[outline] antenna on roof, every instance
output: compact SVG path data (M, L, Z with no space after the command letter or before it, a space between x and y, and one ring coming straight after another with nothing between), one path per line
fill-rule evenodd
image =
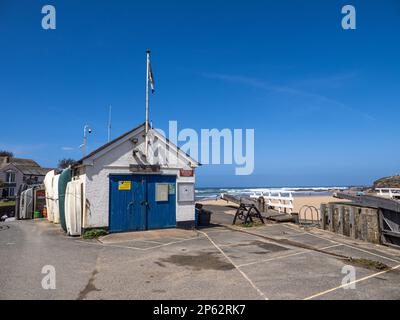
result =
M112 107L110 104L109 108L109 112L108 125L108 142L112 141L111 140L111 127L112 129L111 122Z

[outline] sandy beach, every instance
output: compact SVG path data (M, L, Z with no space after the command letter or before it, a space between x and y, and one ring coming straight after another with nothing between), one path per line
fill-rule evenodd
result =
M332 196L306 195L304 196L298 196L294 197L294 208L293 212L298 213L303 206L313 206L317 208L318 210L320 207L321 203L327 203L329 202L338 201L338 199ZM197 201L200 203L204 204L225 206L230 205L237 205L233 203L230 203L224 200L219 199L217 200L209 200Z

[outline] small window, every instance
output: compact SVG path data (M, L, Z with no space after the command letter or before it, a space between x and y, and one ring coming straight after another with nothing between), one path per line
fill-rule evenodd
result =
M8 192L7 196L10 197L15 197L15 188L8 188L8 190L7 194Z
M156 186L156 201L159 202L164 201L168 201L169 187L169 185L164 183L163 184L159 183L157 183Z
M10 183L14 183L15 181L15 172L11 171L8 171L6 174L6 182Z

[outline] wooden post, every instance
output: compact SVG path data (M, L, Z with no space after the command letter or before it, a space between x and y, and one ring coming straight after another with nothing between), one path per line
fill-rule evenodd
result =
M320 215L321 223L321 227L324 231L326 228L326 207L327 207L325 203L321 203L320 208Z
M334 206L333 204L329 204L328 207L328 230L333 232L334 230L333 220L334 210Z
M350 211L350 237L354 239L356 239L356 231L355 220L356 210L357 210L355 206L351 206Z
M344 234L344 220L345 208L344 206L340 206L339 209L339 226L338 233L342 235Z

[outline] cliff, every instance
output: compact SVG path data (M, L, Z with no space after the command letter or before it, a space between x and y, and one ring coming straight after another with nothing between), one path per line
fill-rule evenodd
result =
M373 188L400 188L400 175L398 175L394 176L381 178L375 181L373 185Z

